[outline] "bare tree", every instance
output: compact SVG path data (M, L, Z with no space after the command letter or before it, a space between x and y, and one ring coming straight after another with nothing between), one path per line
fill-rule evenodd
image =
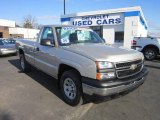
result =
M23 27L26 28L36 28L37 27L37 23L35 17L34 17L31 15L27 15L27 16L23 18Z
M16 23L15 27L16 25L16 27L20 27L20 25Z

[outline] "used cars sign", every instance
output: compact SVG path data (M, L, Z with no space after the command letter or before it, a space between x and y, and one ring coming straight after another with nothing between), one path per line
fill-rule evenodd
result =
M104 15L99 15L85 16L72 18L71 22L72 22L73 25L78 26L87 26L102 25L115 25L122 24L123 22L123 18L122 14L102 14Z

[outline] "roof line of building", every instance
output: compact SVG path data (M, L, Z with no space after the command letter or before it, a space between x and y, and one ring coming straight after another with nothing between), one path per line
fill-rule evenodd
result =
M96 15L100 14L104 14L109 13L107 14L116 13L125 12L129 11L127 12L132 11L137 11L138 10L142 12L141 7L139 6L134 6L136 7L132 7L120 8L116 9L102 10L93 11L85 12L74 13L63 15L61 15L62 18L65 17L79 16L90 15L94 15L92 14Z

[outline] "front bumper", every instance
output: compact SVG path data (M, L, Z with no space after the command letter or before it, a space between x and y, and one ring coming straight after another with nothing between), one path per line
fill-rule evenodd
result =
M83 93L91 96L95 95L102 96L107 96L115 94L118 94L122 92L129 91L133 89L138 87L138 86L142 85L146 78L147 73L148 75L148 70L145 68L143 68L143 70L141 72L134 76L126 78L120 79L115 79L111 81L100 81L87 78L82 78L82 83Z

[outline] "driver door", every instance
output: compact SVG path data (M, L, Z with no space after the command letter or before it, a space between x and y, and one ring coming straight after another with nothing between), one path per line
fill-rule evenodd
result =
M39 69L52 76L55 77L57 76L56 67L57 69L56 64L56 55L55 55L56 50L55 49L55 43L54 39L55 40L54 36L53 29L52 27L44 27L42 31L42 34L39 41L40 41L38 44L38 41L35 50L35 66ZM44 40L49 40L51 41L51 45L43 45Z

